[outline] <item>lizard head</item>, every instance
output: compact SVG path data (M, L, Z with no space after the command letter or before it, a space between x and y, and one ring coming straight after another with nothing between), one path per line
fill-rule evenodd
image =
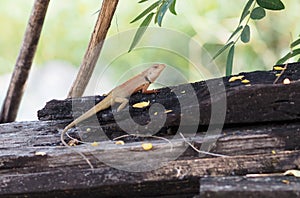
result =
M165 64L155 64L151 66L151 67L144 71L144 76L146 80L147 81L151 83L155 81L159 76L162 71L163 71L166 66Z

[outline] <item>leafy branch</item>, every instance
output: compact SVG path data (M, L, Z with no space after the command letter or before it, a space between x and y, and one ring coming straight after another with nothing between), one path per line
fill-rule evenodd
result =
M220 48L212 58L211 61L216 59L228 49L229 49L227 56L226 67L226 75L231 75L233 66L235 49L236 44L239 40L243 43L249 43L251 36L251 29L249 24L250 20L262 20L266 15L266 10L276 11L285 9L285 7L281 0L248 0L244 7L237 27L230 36L226 42L223 47ZM177 15L175 10L176 0L157 0L148 7L135 18L130 22L132 23L136 22L142 19L144 19L141 23L136 33L129 49L129 52L133 50L141 39L147 28L153 19L155 24L162 25L162 21L168 9L172 14ZM284 62L290 58L300 54L300 48L294 49L296 47L300 45L300 38L291 44L291 52L287 54L281 59L278 62L278 64ZM149 0L141 0L137 3L149 2Z
M283 57L279 60L278 60L276 64L282 64L291 58L292 58L296 56L300 55L300 35L299 35L297 40L293 41L290 45L290 52L288 53ZM300 58L299 56L298 62L300 62Z
M133 50L136 46L142 37L153 18L154 16L154 23L159 25L160 26L162 25L162 21L167 11L169 10L172 14L177 15L176 11L175 10L176 0L159 0L152 4L129 23L133 23L138 21L143 18L145 18L144 19L140 25L136 33L129 49L129 52ZM141 0L137 3L141 3L148 2L148 0Z
M228 54L227 53L226 70L226 76L231 75L233 66L233 62L235 49L236 42L237 43L240 39L242 43L248 43L250 40L251 35L250 26L248 25L251 19L254 20L259 20L263 19L266 15L266 10L281 10L285 8L284 4L279 0L248 0L243 10L237 27L230 36L229 38L223 47L219 49L216 53L212 58L212 62L214 60L222 54L226 49L230 48ZM299 43L297 44L300 44L300 40Z

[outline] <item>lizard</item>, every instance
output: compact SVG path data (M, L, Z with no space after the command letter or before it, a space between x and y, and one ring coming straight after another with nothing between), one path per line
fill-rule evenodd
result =
M64 137L68 130L83 121L99 112L108 108L116 103L120 103L120 105L117 109L117 112L125 108L129 101L127 98L134 93L139 92L137 91L142 91L142 93L154 93L158 91L154 90L147 90L151 83L153 83L159 76L166 66L165 64L155 64L150 67L139 74L133 77L122 84L116 87L108 93L106 97L93 107L66 126L63 130L61 134L61 141L65 146L70 147L65 141ZM82 153L74 149L74 151L83 157L93 170L93 166L87 157Z

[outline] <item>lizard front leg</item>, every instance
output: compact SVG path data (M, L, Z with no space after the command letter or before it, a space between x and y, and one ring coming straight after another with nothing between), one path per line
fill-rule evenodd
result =
M149 82L150 83L146 83L137 88L134 92L135 93L141 90L143 94L144 93L147 94L156 93L159 91L155 90L147 90L151 83Z
M141 93L149 94L159 92L156 90L147 90L151 83L146 83L142 85L136 89L135 90L133 93L135 93L141 90L143 92ZM127 105L129 101L127 98L117 97L114 100L114 102L119 103L121 103L119 107L117 108L117 112L118 112L125 108L126 104Z
M127 104L128 104L129 100L127 98L117 97L113 100L117 103L121 103L117 109L117 113L118 112L123 109L124 109Z

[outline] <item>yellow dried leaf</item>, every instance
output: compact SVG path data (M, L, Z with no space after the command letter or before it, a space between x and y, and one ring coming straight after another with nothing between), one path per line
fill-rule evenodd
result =
M91 130L91 128L87 128L86 131L86 132L90 132Z
M124 145L125 144L124 141L120 140L121 141L116 141L115 144L118 145Z
M288 180L281 180L281 182L286 184L290 184L290 181Z
M69 141L68 144L70 146L76 146L78 144L78 140L77 139L73 139Z
M148 102L140 102L133 105L134 108L143 108L149 106L150 102L151 101L146 101Z
M166 114L174 111L172 110L166 110L164 113Z
M276 154L276 151L274 150L272 150L272 154Z
M292 82L287 78L286 78L283 80L283 84L287 85L285 84L290 84Z
M158 112L154 112L154 115L158 115Z
M275 74L276 77L281 76L281 74Z
M98 146L99 146L99 143L98 142L94 142L90 144L92 145L90 146L95 146L93 147Z
M285 68L280 66L274 66L273 69L277 71L281 71L286 69Z
M243 75L239 75L241 76L234 76L229 79L228 82L233 82L237 80L242 80L242 78L246 77Z
M45 156L46 154L46 152L36 152L35 155L38 156Z
M245 79L241 81L243 84L246 84L250 82L250 80L246 79Z
M300 177L300 171L298 170L289 170L285 172L284 175L292 175L296 177Z
M184 90L180 92L183 94L187 92Z
M150 143L143 143L142 146L143 149L147 151L152 149L153 147L154 146Z

